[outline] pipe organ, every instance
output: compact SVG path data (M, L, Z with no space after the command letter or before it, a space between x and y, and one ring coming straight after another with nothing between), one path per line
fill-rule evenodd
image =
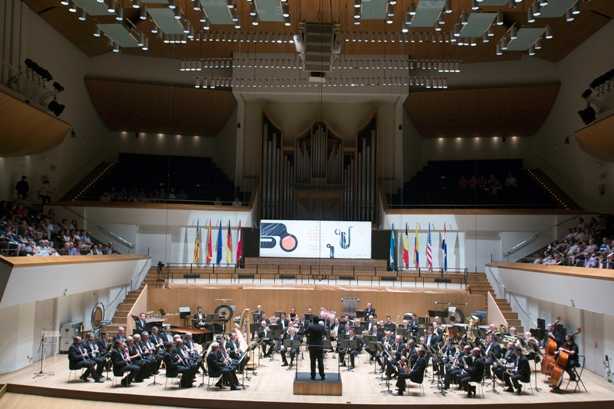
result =
M318 122L314 123L307 132L296 139L293 145L285 146L281 131L265 117L263 128L262 148L261 217L268 219L290 219L295 218L325 220L375 220L376 206L375 162L376 154L376 122L373 118L367 126L359 132L354 143L346 141L335 135L324 123Z

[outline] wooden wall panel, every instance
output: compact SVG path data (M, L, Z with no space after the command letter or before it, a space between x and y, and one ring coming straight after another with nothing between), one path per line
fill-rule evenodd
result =
M86 78L85 82L92 101L99 114L109 129L119 131L186 134L205 136L216 136L222 129L234 111L237 102L230 90L201 90L193 87L98 78Z
M200 305L209 313L222 303L221 299L229 299L237 308L237 313L245 308L254 309L259 303L268 315L277 311L288 311L293 305L300 315L309 307L318 313L321 306L341 312L341 297L356 297L360 299L359 307L364 308L367 302L372 302L381 318L389 313L395 320L403 313L412 312L422 316L426 315L428 310L440 310L449 302L456 303L466 314L486 304L484 296L468 294L465 290L381 289L323 286L288 287L244 286L175 286L171 288L149 288L148 301L148 310L157 310L162 308L168 313L177 313L179 306L189 305L193 310ZM445 304L435 305L435 301Z
M515 86L480 88L466 88L412 93L407 99L405 105L414 125L421 135L425 137L515 136L530 136L537 132L547 117L556 99L561 83L550 83Z

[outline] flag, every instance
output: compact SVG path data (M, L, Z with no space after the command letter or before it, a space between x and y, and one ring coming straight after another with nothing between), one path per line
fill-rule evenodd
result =
M223 229L221 220L220 219L218 232L217 236L216 249L216 265L220 265L222 261L222 254L223 250L222 245L222 231Z
M188 249L189 245L188 240L188 227L186 226L184 230L183 250L182 258L182 262L187 263L189 263L189 254Z
M407 269L409 268L409 259L408 238L408 228L407 223L406 223L404 236L403 234L402 239L402 258L404 267Z
M231 265L232 264L233 252L233 245L231 229L230 221L229 220L228 225L226 244L226 261L227 265Z
M390 239L389 260L389 271L395 271L396 269L396 249L395 236L394 225L392 225L392 227L390 235Z
M211 219L209 222L208 231L207 246L206 263L209 264L212 262L213 256L213 245L212 232Z
M455 239L453 251L454 261L455 266L459 271L461 267L460 262L460 248L459 233L458 231Z
M419 224L416 224L415 236L414 245L414 252L415 268L419 270L420 265L419 256Z
M428 232L426 248L426 261L429 271L432 271L433 263L432 259L431 236L431 231L430 222L428 225Z
M196 232L195 240L194 245L193 259L193 263L198 264L200 263L201 253L201 234L199 225L199 221L197 221Z
M236 260L236 265L240 267L241 263L241 259L243 254L243 243L241 227L241 221L239 221L237 239Z
M441 245L441 249L443 257L443 272L447 271L448 266L447 265L448 262L447 257L447 253L446 232L446 226L444 222L444 224L443 235Z

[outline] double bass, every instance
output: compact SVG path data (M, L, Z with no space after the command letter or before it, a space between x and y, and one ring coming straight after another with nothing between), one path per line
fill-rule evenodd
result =
M545 375L550 375L554 366L556 365L556 353L558 349L558 345L555 339L550 335L546 343L545 348L544 356L541 365L541 372Z
M564 373L569 363L569 359L570 355L567 351L563 350L559 350L558 355L551 369L550 376L548 382L551 387L557 388L561 385L563 378ZM581 332L581 328L578 328L571 336L573 337Z

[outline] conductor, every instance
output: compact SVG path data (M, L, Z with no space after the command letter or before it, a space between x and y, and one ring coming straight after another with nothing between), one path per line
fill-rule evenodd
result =
M317 361L319 373L321 380L325 380L324 364L323 359L323 339L326 333L323 320L317 323L313 323L308 326L306 330L307 342L309 351L311 368L311 379L315 381L315 377L316 359Z

